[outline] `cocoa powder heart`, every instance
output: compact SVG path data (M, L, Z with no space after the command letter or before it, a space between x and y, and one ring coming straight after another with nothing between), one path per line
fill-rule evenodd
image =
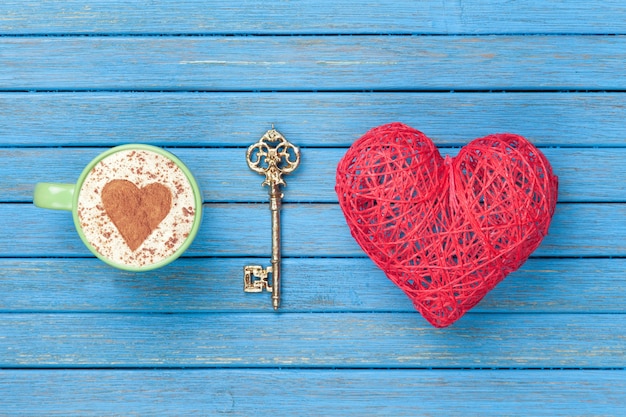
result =
M474 140L461 149L455 158L443 158L432 141L421 132L400 123L394 123L372 129L352 145L337 167L336 190L342 210L353 237L370 258L409 296L420 313L435 327L449 326L475 305L509 273L518 269L538 246L547 233L557 200L558 180L545 156L523 137L512 134L497 134Z
M104 185L101 196L105 211L131 250L135 251L146 239L168 214L171 209L172 197L171 191L164 185L155 182L139 189L134 183L127 180L113 180Z

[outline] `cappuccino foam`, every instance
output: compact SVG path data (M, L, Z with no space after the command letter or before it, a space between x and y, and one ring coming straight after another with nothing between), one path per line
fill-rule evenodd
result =
M104 257L116 263L134 267L142 267L154 264L171 256L183 245L190 233L194 224L196 209L193 189L186 175L178 165L168 158L152 151L131 149L117 152L106 157L97 163L85 178L78 195L77 212L83 233L94 249ZM133 252L120 232L107 214L102 199L102 189L113 180L128 180L140 189L151 184L161 184L171 191L171 210L141 244Z

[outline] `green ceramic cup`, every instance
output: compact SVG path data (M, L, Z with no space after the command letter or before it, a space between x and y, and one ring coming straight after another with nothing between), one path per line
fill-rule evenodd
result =
M202 194L190 170L173 154L161 148L140 144L128 144L109 149L92 160L84 169L75 184L55 183L39 183L35 186L33 203L38 207L50 209L71 211L76 229L82 241L95 256L111 266L128 271L143 271L152 270L166 265L178 258L192 243L200 227L202 212Z

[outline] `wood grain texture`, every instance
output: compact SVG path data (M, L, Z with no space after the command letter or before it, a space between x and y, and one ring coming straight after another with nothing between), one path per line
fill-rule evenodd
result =
M535 371L493 370L475 371L422 370L314 370L213 369L209 370L142 370L0 371L0 401L6 414L18 416L64 416L71 413L83 416L118 415L205 415L264 416L289 415L382 416L451 415L512 416L544 415L568 417L593 415L620 416L625 406L626 377L623 371ZM269 395L270 388L278 394Z
M474 314L465 316L449 328L436 330L417 313L278 314L273 312L266 313L196 314L105 314L5 314L0 322L0 367L5 368L184 367L253 367L400 368L626 368L623 346L626 330L622 315L604 314Z
M202 258L180 259L162 270L137 274L116 270L95 259L0 259L0 313L104 313L196 313L269 312L269 295L244 294L242 286L242 266L252 264L266 265L269 255L264 258ZM626 286L626 259L549 259L531 259L497 286L470 313L601 313L626 314L626 292L614 290ZM368 258L288 258L283 260L283 280L281 312L341 313L346 312L403 312L417 314L410 300Z
M512 132L523 135L540 147L625 147L626 96L620 93L405 93L166 93L84 93L0 93L0 146L112 146L118 144L138 142L164 146L235 146L246 147L255 142L273 123L289 139L300 146L313 147L348 147L371 127L395 121L401 121L423 131L440 146L460 146L475 138L498 132Z
M417 2L409 0L377 0L359 3L357 7L328 0L285 1L269 0L262 2L251 0L233 2L190 0L167 1L161 0L143 3L121 1L86 0L40 1L28 6L17 0L5 0L0 6L0 33L21 34L121 33L144 34L183 33L256 33L279 34L308 33L343 34L366 33L408 33L431 34L486 33L625 33L626 9L620 0L590 1L546 1L528 0L512 2L503 2L495 0L430 0Z
M559 202L626 202L626 181L614 181L618 179L626 179L626 149L552 149L542 149L559 177ZM0 148L0 176L6 185L0 189L0 202L32 202L34 184L38 182L51 182L74 183L86 165L99 154L109 148L68 149L50 148ZM260 188L263 178L249 170L245 158L245 149L219 148L211 149L177 148L172 150L190 169L198 181L205 202L250 202L263 203L268 201L266 189ZM336 166L348 148L328 149L302 148L302 161L298 170L286 177L285 202L294 203L337 203L337 197L334 190ZM459 148L442 148L440 154L455 156Z
M237 1L199 0L104 1L100 0L26 1L0 1L0 399L0 415L385 415L623 415L626 404L626 310L626 250L623 220L626 216L626 93L626 6L623 1L372 0L360 3L300 0ZM350 236L333 191L335 166L349 145L371 127L398 120L424 131L447 154L474 138L505 131L523 134L545 152L560 178L559 204L548 237L532 258L485 297L479 305L448 329L434 329L414 309L410 302L362 252ZM74 182L85 164L107 147L135 142L165 146L187 162L203 187L204 219L200 233L184 257L158 271L137 274L114 270L91 256L77 236L69 213L40 210L30 203L36 181ZM250 263L267 264L270 253L270 215L261 179L246 168L242 152L273 124L303 150L302 166L288 180L283 216L283 308L272 312L268 295L242 293L242 266Z
M538 36L422 37L418 36L288 37L70 37L34 38L8 37L0 38L0 89L6 91L99 89L140 91L185 90L233 91L321 90L363 91L368 90L543 90L622 90L626 88L626 36Z
M626 250L622 229L605 220L626 218L626 204L606 204L558 204L549 233L534 255L538 256L593 257L625 256ZM77 235L70 212L46 211L29 204L2 204L0 208L0 218L5 219L4 228L8 232L0 236L0 253L4 257L79 257L91 255ZM186 253L187 256L214 256L223 257L240 256L263 257L270 253L270 216L267 204L205 204L202 225L195 240ZM363 257L363 253L351 236L340 208L335 204L284 204L282 212L282 229L295 231L284 234L282 239L283 257Z

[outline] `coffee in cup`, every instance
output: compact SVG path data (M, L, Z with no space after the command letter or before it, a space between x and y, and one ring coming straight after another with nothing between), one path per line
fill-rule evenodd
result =
M154 269L175 260L192 242L198 230L201 220L202 201L200 192L195 180L186 166L174 155L160 148L147 145L123 145L109 150L94 159L85 169L76 184L41 183L35 187L34 203L39 207L72 210L76 228L83 242L97 257L118 268L135 271Z

